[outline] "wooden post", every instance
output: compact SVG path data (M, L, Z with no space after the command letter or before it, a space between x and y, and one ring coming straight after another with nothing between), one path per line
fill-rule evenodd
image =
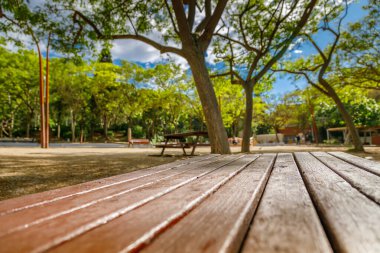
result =
M36 43L38 52L39 62L39 87L40 107L40 138L41 148L45 148L45 136L46 138L45 131L45 113L44 106L45 108L44 99L44 89L43 70L43 63L41 51L38 43Z
M45 96L46 100L45 102L46 106L45 115L45 148L48 148L49 146L49 135L50 131L49 120L49 56L50 38L51 34L49 34L47 46L46 65L46 79L45 88L46 86L45 92L46 92Z

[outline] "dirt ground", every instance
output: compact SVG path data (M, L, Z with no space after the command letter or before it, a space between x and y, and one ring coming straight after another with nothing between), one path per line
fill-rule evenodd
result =
M157 165L174 161L178 159L188 159L182 156L182 150L167 150L165 156L159 156L160 150L153 148L99 147L98 148L82 147L55 147L45 150L35 147L6 147L0 147L0 200L48 190L124 173ZM252 153L282 152L315 151L348 151L347 147L325 147L294 145L290 146L256 146L251 149ZM359 156L380 161L380 147L366 147L366 153L352 153ZM197 154L206 154L210 153L210 148L204 147L197 148ZM232 153L239 153L240 147L232 147Z

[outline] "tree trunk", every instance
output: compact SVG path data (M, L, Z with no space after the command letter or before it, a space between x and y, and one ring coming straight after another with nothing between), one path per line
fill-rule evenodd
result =
M277 128L273 129L275 130L276 142L279 143L280 143L279 137L278 136L278 132Z
M80 134L80 143L83 143L84 141L84 134L83 127L81 127Z
M14 121L14 112L12 112L11 115L11 119L9 131L9 137L12 138L13 138Z
M353 122L353 120L351 116L347 111L336 92L335 91L325 80L320 80L320 83L325 87L329 94L336 104L338 109L340 112L344 120L352 138L352 141L354 146L354 150L357 151L364 151L364 149L362 143L361 143L359 135Z
M105 140L108 140L108 127L107 120L108 122L107 116L105 113L103 117L103 122L104 136Z
M73 112L73 110L70 110L71 126L72 137L71 140L73 142L75 142L75 122Z
M317 144L319 144L318 130L314 114L314 108L312 104L309 104L309 110L311 115L312 123L312 130L314 138L314 142Z
M60 141L61 135L61 126L59 122L57 125L57 140Z
M30 128L32 124L30 123L32 123L33 115L35 113L31 112L29 113L27 113L27 117L26 132L26 138L30 138Z
M30 122L29 119L26 125L26 138L29 138L30 136Z
M229 147L227 134L223 124L222 118L219 110L217 101L216 97L211 80L210 79L203 54L195 47L188 55L188 62L191 68L195 83L202 106L204 115L206 119L206 123L208 131L208 134L211 146L211 153L230 154L231 152Z
M246 98L246 107L244 120L243 131L243 137L242 141L241 152L250 152L250 138L252 134L251 133L252 118L253 110L253 100L252 96L253 90L253 85L249 84L245 84L244 87Z

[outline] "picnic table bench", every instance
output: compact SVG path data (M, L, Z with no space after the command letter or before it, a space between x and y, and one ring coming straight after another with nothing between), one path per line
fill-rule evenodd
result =
M187 155L185 149L191 148L192 147L191 155L194 155L195 150L197 146L210 146L210 144L206 143L200 143L198 142L200 137L208 137L208 132L202 131L194 131L190 132L178 133L164 135L165 140L165 144L156 144L155 147L160 148L162 148L161 155L163 155L166 148L181 148L183 151L184 155ZM192 142L182 142L180 141L184 139L188 137L195 137L195 140ZM170 139L171 140L179 141L180 142L173 143L169 143Z
M301 153L216 155L200 156L112 177L54 190L7 200L0 202L0 252L167 252L253 252L257 253L272 252L312 253L317 252L380 253L380 164L340 152L299 152Z
M132 148L134 144L150 144L150 143L149 139L130 139L128 142L128 147L132 146Z

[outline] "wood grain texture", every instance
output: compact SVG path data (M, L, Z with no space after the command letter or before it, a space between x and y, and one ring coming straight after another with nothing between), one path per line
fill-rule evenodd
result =
M343 178L362 193L380 205L380 177L376 176L368 171L358 168L358 167L339 159L327 153L323 152L312 152L312 154L319 160Z
M347 162L357 166L372 173L378 175L376 176L380 176L380 163L370 160L366 159L343 152L330 152L328 153L332 155Z
M7 252L42 252L54 246L113 220L120 216L129 212L165 195L209 173L232 162L240 157L240 155L224 156L222 159L200 167L192 169L165 180L160 181L156 184L150 185L136 191L131 192L108 199L85 208L73 211L59 217L47 220L40 221L22 229L0 237L1 248Z
M335 251L339 252L356 253L373 253L380 252L380 207L373 201L369 199L353 187L341 177L323 164L309 153L295 153L295 157L309 192L317 209L319 216L323 223L326 232Z
M128 173L88 182L72 186L65 187L49 191L29 195L7 200L0 202L0 216L12 212L16 212L31 207L41 205L63 199L74 194L79 195L113 185L127 181L131 181L137 179L174 168L183 166L217 156L217 155L212 154L210 155L200 156L189 159L184 159L173 162L174 163L165 164L149 168L135 171Z
M195 169L199 167L204 166L217 161L221 156L201 161L183 166L177 167L162 171L159 173L149 174L146 176L138 178L132 178L135 180L126 180L95 190L72 195L62 199L44 204L31 207L15 212L10 213L0 216L0 222L1 226L0 231L0 236L10 232L22 229L26 225L30 226L30 225L56 218L75 211L92 206L116 197L130 193L151 185L156 184L163 180L167 180L184 172Z
M315 209L294 161L292 154L278 154L272 173L263 195L242 249L243 253L253 252L258 253L267 253L276 252L291 253L318 252L323 253L332 252L329 242L326 236Z
M161 233L166 229L179 220L194 208L197 209L199 204L207 197L207 194L211 194L210 190L222 183L232 175L240 168L244 167L255 159L258 155L250 155L235 161L181 188L176 190L169 194L149 203L146 205L118 218L111 222L89 232L79 237L65 243L51 250L53 252L69 252L76 250L87 252L119 252L127 248L132 245L136 249L143 245L139 241L147 234L155 236Z
M150 244L141 252L235 252L239 250L256 208L270 174L275 156L274 154L264 154L253 163L240 173L211 196L182 220L163 234L158 237Z

